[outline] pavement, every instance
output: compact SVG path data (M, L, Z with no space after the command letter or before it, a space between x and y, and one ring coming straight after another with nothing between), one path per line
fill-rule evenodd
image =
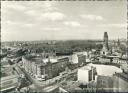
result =
M42 87L29 75L24 69L19 67L23 73L24 73L26 77L33 85L35 87L35 91L40 92L42 92Z

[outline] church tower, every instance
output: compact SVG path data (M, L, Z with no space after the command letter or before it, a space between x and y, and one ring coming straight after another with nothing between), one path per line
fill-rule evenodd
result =
M120 41L118 37L117 46L120 46Z
M104 32L103 42L103 46L102 53L103 55L107 55L109 51L108 40L108 36L107 32Z
M108 36L107 32L104 32L104 37L103 46L107 49L105 50L109 50L108 43Z
M120 44L121 44L119 38L118 39L116 49L117 50L119 51L117 52L121 51Z

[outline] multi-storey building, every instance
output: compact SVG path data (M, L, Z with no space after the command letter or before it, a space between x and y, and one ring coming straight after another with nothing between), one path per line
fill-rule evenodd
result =
M113 80L113 92L128 92L128 74L126 73L116 73L115 75L114 73Z
M97 82L96 81L96 86L97 92L102 92L100 93L105 92L112 92L113 90L113 77L112 76L108 76L98 75L96 80Z
M80 54L76 53L72 55L72 63L74 64L78 64L78 66L80 66L86 62L86 55L82 54Z
M39 79L39 78L46 79L52 78L59 75L60 72L64 71L67 66L68 61L69 63L69 58L67 57L51 58L43 59L39 57L24 56L23 58L22 56L23 65L24 69L29 73L35 77Z
M90 66L86 66L88 67L83 67L79 69L78 70L78 81L83 84L87 84L91 81L95 81L95 77L97 74L96 67Z

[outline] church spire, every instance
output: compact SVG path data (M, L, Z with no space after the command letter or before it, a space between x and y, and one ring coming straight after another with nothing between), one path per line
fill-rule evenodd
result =
M118 37L117 45L120 46L120 41Z

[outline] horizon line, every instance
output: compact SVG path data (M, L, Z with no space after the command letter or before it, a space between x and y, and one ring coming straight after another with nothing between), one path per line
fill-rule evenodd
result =
M39 41L77 41L81 40L81 41L85 40L85 41L89 40L94 41L99 41L97 40L102 41L104 40L102 39L47 39L43 40L12 40L8 41L10 40L4 41L1 40L1 42L26 42ZM117 39L111 39L111 38L108 40L119 40ZM124 38L119 38L122 39L126 39Z

